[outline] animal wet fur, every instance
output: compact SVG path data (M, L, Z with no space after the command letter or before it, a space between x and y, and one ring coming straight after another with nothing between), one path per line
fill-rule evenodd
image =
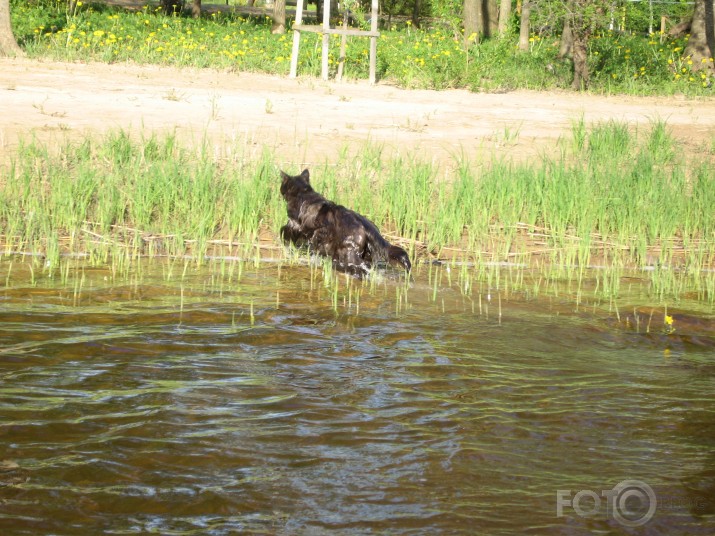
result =
M409 272L412 266L407 253L403 248L391 244L384 239L377 228L370 220L354 211L326 199L311 188L309 171L305 169L299 176L291 176L281 171L282 181L280 191L287 204L288 222L280 231L283 239L300 247L306 245L315 253L332 258L334 266L339 270L360 276L366 274L375 263L384 262L402 267Z

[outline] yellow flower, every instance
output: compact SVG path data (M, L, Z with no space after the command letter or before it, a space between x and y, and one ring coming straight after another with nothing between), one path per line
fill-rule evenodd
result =
M673 325L673 317L669 315L665 315L664 320L664 326L665 324L664 330L666 334L672 334L675 330L674 326Z

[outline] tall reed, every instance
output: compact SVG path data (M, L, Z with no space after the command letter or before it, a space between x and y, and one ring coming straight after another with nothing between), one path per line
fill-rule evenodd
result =
M369 143L357 148L346 148L335 164L311 169L312 183L319 192L370 217L392 241L400 241L416 257L436 255L450 261L539 263L567 276L582 277L576 268L594 264L621 267L669 266L690 272L712 267L715 236L715 172L707 154L699 161L683 159L681 149L663 122L654 121L650 129L638 133L617 122L586 126L579 120L574 123L572 139L563 140L559 151L527 164L498 158L477 162L462 156L443 166L414 154L386 156L381 146ZM0 185L0 222L2 251L42 253L47 268L54 271L60 254L82 252L98 263L112 258L130 260L140 255L201 256L215 250L256 259L259 237L272 236L276 247L280 244L277 234L286 217L274 155L265 150L258 158L244 153L241 143L216 149L202 139L190 145L171 134L113 132L99 139L87 137L64 144L55 150L31 138L20 145Z

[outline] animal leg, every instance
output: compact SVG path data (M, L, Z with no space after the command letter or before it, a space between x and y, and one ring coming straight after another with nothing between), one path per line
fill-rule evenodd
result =
M287 224L281 227L280 232L281 237L285 243L289 243L288 242L292 243L298 247L305 245L307 237L305 235L295 223L292 219Z
M335 264L340 270L360 277L365 275L369 272L370 264L363 259L359 248L351 244L349 244L342 247L333 258Z

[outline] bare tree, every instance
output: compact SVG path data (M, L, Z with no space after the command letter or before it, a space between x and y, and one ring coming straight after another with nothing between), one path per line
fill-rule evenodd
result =
M715 11L713 5L713 0L695 0L695 7L689 40L684 52L686 56L690 56L695 68L707 68L714 71L715 66L711 60L715 55Z
M499 35L504 35L508 32L509 28L509 23L511 18L512 8L512 0L501 0L499 10L499 14L498 29Z
M180 14L183 9L185 0L161 0L160 4L163 11L166 15Z
M485 37L490 37L495 34L498 26L498 5L497 0L464 0L463 9L463 14L464 34L465 44L469 42L470 35L476 34Z
M569 26L571 33L571 51L574 75L572 86L573 90L583 90L588 87L590 76L588 65L588 42L594 23L593 16L597 4L599 0L568 0L566 7L566 21L565 26Z
M21 50L16 41L12 31L10 16L9 0L0 0L0 57L13 57L25 55L22 50Z
M201 0L193 0L192 3L191 9L191 13L193 18L200 18L201 16Z
M478 34L479 32L478 22L479 18L478 14L479 8L479 0L464 0L463 9L463 17L464 33L465 45L468 45L472 35Z
M531 0L523 0L520 21L519 46L519 51L525 51L529 50L530 19L531 9Z
M286 30L285 31L286 19L286 0L275 0L274 4L272 34L284 34Z
M412 23L415 27L419 27L420 25L421 0L414 0L411 19Z

